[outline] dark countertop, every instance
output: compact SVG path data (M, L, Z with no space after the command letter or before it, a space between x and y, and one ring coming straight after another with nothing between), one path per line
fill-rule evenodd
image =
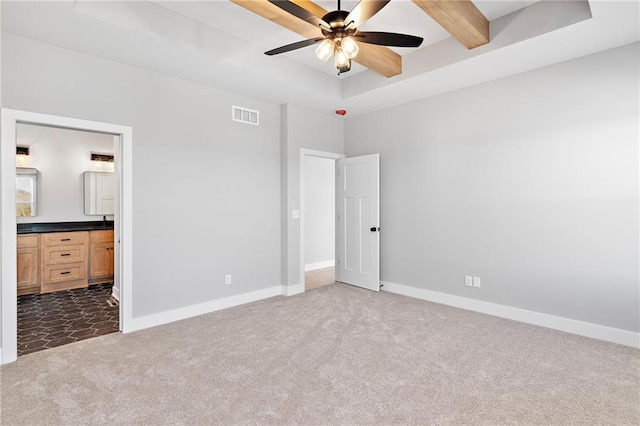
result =
M71 222L61 222L39 223L25 223L17 224L17 234L41 233L62 232L82 231L103 230L110 230L114 229L114 221L101 221Z

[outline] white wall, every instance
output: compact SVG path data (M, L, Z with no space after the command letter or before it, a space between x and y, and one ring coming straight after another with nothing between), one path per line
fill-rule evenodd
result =
M64 222L102 220L102 216L84 216L84 189L83 172L94 170L90 157L92 153L114 153L114 136L103 134L23 124L18 124L17 129L17 145L30 147L28 167L38 169L37 206L37 216L16 218L18 223Z
M2 40L2 65L3 107L132 126L133 130L133 289L135 318L280 285L280 111L279 106L21 37L4 32ZM232 104L260 111L260 126L238 123L231 120ZM224 286L224 274L233 274L233 285Z
M305 155L304 174L304 186L305 193L303 214L304 218L305 236L304 240L305 246L305 270L317 269L318 264L328 265L335 260L335 161L327 158Z
M345 152L349 156L380 152L381 164L381 280L481 300L631 331L639 331L639 162L638 141L639 45L636 44L354 118L346 121ZM481 289L464 287L464 275L482 277Z

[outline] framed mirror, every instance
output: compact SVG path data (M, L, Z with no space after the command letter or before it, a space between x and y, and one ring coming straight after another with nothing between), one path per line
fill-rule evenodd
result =
M16 170L16 217L29 217L36 216L37 184L37 170L33 168L28 168L18 167Z

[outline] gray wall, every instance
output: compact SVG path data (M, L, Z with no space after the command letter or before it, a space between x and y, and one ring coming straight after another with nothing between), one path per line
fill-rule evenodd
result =
M639 83L638 48L636 44L351 119L346 122L345 148L347 156L380 152L381 165L381 280L507 305L632 331L639 331L638 168ZM482 277L482 289L463 286L465 274Z
M305 155L304 176L305 193L303 214L304 218L305 270L307 265L312 265L317 263L335 261L335 161L331 159Z
M28 167L38 169L37 206L37 216L16 218L18 223L63 222L102 220L102 216L84 216L84 172L94 170L91 159L91 153L114 153L114 136L104 134L23 124L18 124L17 129L17 144L30 147Z
M2 64L3 107L133 126L133 291L134 295L133 316L137 317L269 287L281 285L280 262L280 115L279 106L35 41L6 33L2 37ZM232 104L260 111L260 126L238 123L231 120ZM233 274L233 285L224 286L224 274Z
M323 115L292 105L282 105L282 148L281 152L283 164L287 164L282 171L282 207L283 211L282 222L283 237L282 254L282 260L283 282L287 285L297 285L302 284L301 252L300 235L302 231L300 220L292 218L292 210L301 210L300 197L300 162L301 148L340 154L344 153L344 120L331 115Z

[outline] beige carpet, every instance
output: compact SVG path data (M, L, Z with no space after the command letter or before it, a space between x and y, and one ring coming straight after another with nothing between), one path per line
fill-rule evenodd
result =
M625 347L387 293L374 293L338 283L296 296L279 297L127 335L114 334L24 356L1 370L1 424L145 424L306 424L640 424L640 350Z

